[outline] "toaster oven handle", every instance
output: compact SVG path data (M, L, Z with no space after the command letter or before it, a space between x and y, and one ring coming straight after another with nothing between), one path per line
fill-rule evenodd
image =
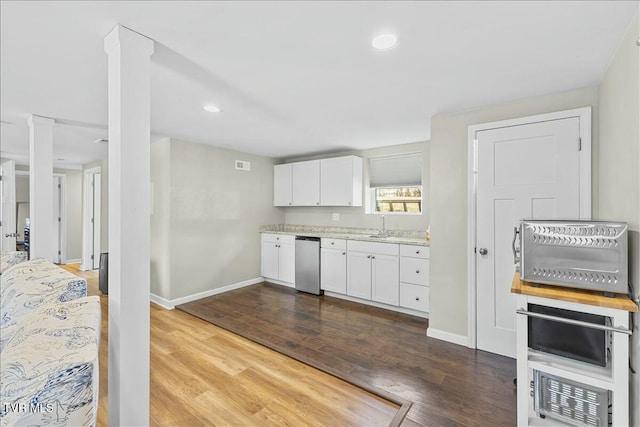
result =
M518 227L514 227L514 231L512 243L512 248L514 259L514 264L519 265L520 261L519 252L520 252L516 247L516 240L520 232L519 233Z
M521 308L516 310L517 314L525 315L529 317L533 317L538 318L564 323L580 326L601 330L623 333L628 335L632 335L632 331L628 329L617 327L596 324L588 322L571 319L527 311L527 310Z

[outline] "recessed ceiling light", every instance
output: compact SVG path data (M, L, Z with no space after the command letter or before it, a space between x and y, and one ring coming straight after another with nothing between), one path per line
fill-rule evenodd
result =
M206 111L212 113L217 113L222 111L223 110L219 107L215 105L209 104L211 105L206 105L202 108Z
M375 36L372 40L372 46L377 50L388 50L394 48L398 45L398 38L396 34L390 33L385 33Z

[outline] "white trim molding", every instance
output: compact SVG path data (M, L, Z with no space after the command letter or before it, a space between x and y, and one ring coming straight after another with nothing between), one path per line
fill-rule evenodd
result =
M477 314L476 305L476 260L474 249L476 245L477 221L476 199L477 193L477 157L478 151L476 134L480 131L516 126L577 117L579 121L579 132L581 140L581 149L579 153L579 175L580 188L579 203L580 219L591 220L591 201L592 179L591 161L592 141L591 127L592 117L592 108L588 106L579 108L481 124L468 126L468 162L467 169L468 173L467 186L468 195L467 216L468 220L467 235L467 321L467 336L461 344L473 349L477 348L476 321ZM442 331L435 331L436 335Z
M255 278L206 291L170 300L164 298L152 293L150 295L150 301L168 310L174 309L176 306L211 296L212 296L227 292L244 287L264 282L264 278L262 277Z
M467 346L468 341L468 337L461 335L429 327L426 332L427 337L436 339L444 341L463 346Z
M414 316L429 319L429 313L415 310L398 306L395 306L377 302L376 301L366 300L359 298L333 292L325 291L323 295L336 298L359 303L384 309Z

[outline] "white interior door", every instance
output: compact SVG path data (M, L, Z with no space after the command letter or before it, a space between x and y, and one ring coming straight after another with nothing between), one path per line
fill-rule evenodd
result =
M11 159L0 164L0 174L1 178L0 183L0 250L5 251L16 251L16 210L15 162Z
M515 269L512 248L513 230L522 218L555 219L580 219L580 118L569 118L480 131L476 133L477 149L476 284L476 318L477 348L514 358L516 353L515 338L515 296L509 291Z
M98 269L100 260L101 242L100 236L101 230L101 174L96 172L93 176L93 207L92 226L93 242L92 246L93 264L93 269Z
M54 241L51 247L53 252L49 258L51 260L56 263L61 263L61 241L62 215L61 208L62 204L61 187L61 178L58 176L54 176L52 185L53 193L53 210L52 214L53 228L53 237Z

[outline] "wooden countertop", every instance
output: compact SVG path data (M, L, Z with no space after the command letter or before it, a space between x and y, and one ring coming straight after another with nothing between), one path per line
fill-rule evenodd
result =
M605 297L602 292L547 285L541 284L537 286L531 286L529 282L521 280L519 272L515 272L511 288L512 293L527 295L584 304L623 310L631 312L638 312L638 306L624 294L617 294L613 297Z

